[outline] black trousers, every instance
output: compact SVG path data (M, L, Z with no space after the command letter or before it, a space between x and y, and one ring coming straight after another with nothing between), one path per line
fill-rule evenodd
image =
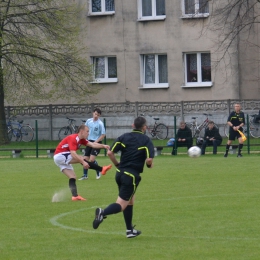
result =
M180 147L187 147L187 151L191 146L192 148L192 142L181 142L177 141L176 146L176 150L175 149L175 144L174 144L172 152L172 155L176 155L176 152L177 148Z

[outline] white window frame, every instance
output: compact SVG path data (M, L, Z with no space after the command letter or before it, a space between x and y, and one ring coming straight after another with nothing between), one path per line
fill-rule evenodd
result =
M92 56L93 71L94 79L92 83L114 83L118 82L118 78L109 78L108 75L108 58L111 57L117 57L115 56L94 56L93 58ZM103 78L95 78L95 59L97 58L105 58L105 77Z
M168 59L168 55L165 53L161 53L157 54L153 53L148 53L140 55L140 69L141 67L140 73L141 77L140 78L140 87L138 88L142 89L161 88L169 88L169 78L167 83L159 83L159 73L158 56L161 55L167 55L167 61ZM155 83L151 83L147 84L145 82L145 56L148 55L155 55ZM168 69L168 63L167 65L167 71Z
M188 53L184 53L183 57L184 61L184 71L185 85L181 87L184 87L182 88L189 87L211 87L213 86L213 82L211 81L204 82L202 81L201 61L201 54L204 53L211 53L209 52L186 52ZM197 82L188 82L187 79L188 74L187 71L187 59L186 55L189 54L197 54L197 78L198 76ZM212 78L212 69L211 71L211 80Z
M207 13L198 13L199 9L199 0L195 0L195 13L193 14L185 14L185 0L183 0L181 1L182 7L182 17L180 18L205 18L209 17L209 12Z
M101 12L92 12L92 0L89 0L89 10L88 15L91 16L96 16L109 15L113 15L115 14L115 10L113 11L105 11L105 0L101 0ZM115 0L114 3L115 5Z
M143 21L160 20L165 20L166 18L166 14L164 15L156 15L156 0L152 0L152 16L142 16L142 0L137 0L138 14L138 21ZM166 11L166 6L165 7L165 13ZM164 4L166 5L166 3Z

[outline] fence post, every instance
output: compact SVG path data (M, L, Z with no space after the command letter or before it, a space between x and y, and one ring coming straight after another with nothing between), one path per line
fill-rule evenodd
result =
M49 104L49 134L50 140L53 140L53 132L52 117L53 113L52 112L52 104Z
M248 154L250 154L250 140L248 139L250 139L249 124L250 123L249 120L249 116L248 113L246 118L247 126L247 146Z
M36 158L38 158L39 154L39 152L38 147L39 149L38 144L38 122L39 121L35 120L35 135L36 139L35 137L36 147Z
M135 117L138 117L139 112L138 109L138 102L135 102Z
M183 101L180 102L181 106L181 120L184 121L184 106Z
M10 106L7 106L7 118L10 118Z
M104 123L104 127L106 131L106 120L105 117L103 121ZM107 150L105 148L104 150L104 156L108 155L107 154ZM105 134L104 140L104 144L107 144L106 140L106 136Z
M175 140L174 141L175 155L177 155L177 147L176 134L177 134L176 131L176 123L177 119L176 121L176 116L174 116L174 136Z
M231 113L230 108L231 100L229 99L228 98L227 103L228 115Z

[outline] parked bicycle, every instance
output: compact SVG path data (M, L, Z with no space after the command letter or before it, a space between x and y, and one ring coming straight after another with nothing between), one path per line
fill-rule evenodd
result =
M260 122L258 118L260 116L257 114L253 114L255 115L250 115L249 122L249 134L254 138L259 138L260 136ZM224 128L224 132L227 137L228 137L229 133L229 126L227 123ZM247 125L246 123L243 127L243 131L247 136Z
M23 126L23 120L16 120L16 118L14 117L9 119L7 123L8 133L8 137L9 141L21 141L28 142L33 140L34 136L34 129L28 124L24 124Z
M153 117L154 123L154 125L152 126L147 126L147 130L149 134L153 137L155 137L160 140L163 140L167 138L168 136L168 128L165 124L161 123L157 123L158 120L159 122L159 118L157 118ZM145 114L140 114L141 116L145 116ZM151 117L153 116L148 115Z
M59 140L61 140L65 138L67 136L73 133L77 133L78 128L79 127L75 125L76 120L74 119L73 119L66 117L67 120L68 118L68 125L63 127L59 130L58 135Z
M208 126L209 121L210 121L208 117L213 115L204 113L202 114L206 116L206 119L200 124L199 125L196 119L199 117L192 117L193 121L190 123L186 123L187 126L191 129L192 133L192 137L195 138L199 138L197 137L203 138L205 133L205 130ZM219 128L218 127L215 123L215 127Z

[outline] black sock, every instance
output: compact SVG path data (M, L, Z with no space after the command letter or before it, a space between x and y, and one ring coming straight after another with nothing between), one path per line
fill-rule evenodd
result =
M128 230L132 230L132 225L133 209L133 205L128 205L123 212L124 216L125 223L126 225L126 229Z
M84 159L84 161L88 163L90 167L90 169L93 169L99 171L99 172L102 171L102 167L98 166L95 162L90 162Z
M99 176L100 171L96 171L96 174ZM98 165L98 163L95 159L94 163L97 165Z
M86 177L88 176L88 169L84 169L83 167L83 176L87 176Z
M122 208L121 210L121 205L117 203L113 203L111 204L107 207L104 209L104 216L113 214L117 214L117 213L121 212Z
M76 184L76 179L74 178L70 178L69 181L69 187L71 191L73 197L74 195L74 197L78 196Z
M230 146L231 145L226 145L226 154L228 154Z
M241 154L241 151L243 147L243 144L239 144L239 147L238 154Z

